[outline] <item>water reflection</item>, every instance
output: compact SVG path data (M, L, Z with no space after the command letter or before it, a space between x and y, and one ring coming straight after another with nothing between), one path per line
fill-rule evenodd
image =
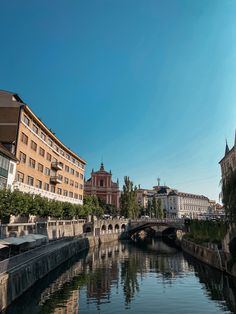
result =
M235 302L236 290L235 281L205 265L199 263L187 257L183 257L183 253L159 240L155 241L151 241L132 244L124 243L106 244L66 263L35 285L32 290L19 299L8 309L7 313L48 313L123 313L123 311L141 313L153 313L158 306L160 313L216 313L235 312Z
M233 313L236 313L236 278L231 277L209 266L199 262L192 258L187 255L184 255L189 264L193 266L195 271L195 275L199 278L199 282L203 284L206 290L208 297L215 301L221 306L222 306L225 311L229 310Z

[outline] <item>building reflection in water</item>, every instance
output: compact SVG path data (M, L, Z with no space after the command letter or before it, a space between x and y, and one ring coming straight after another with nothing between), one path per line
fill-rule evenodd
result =
M142 293L141 283L149 273L153 273L154 280L161 280L164 289L169 287L176 280L185 276L187 272L195 273L210 299L214 300L223 307L230 309L231 312L236 312L235 304L236 288L235 280L233 280L219 272L201 263L194 261L188 257L184 258L182 252L179 252L176 248L172 248L163 242L150 241L137 244L117 243L106 244L98 248L89 251L87 255L65 265L59 268L49 276L45 278L30 292L20 299L11 307L7 313L48 313L60 314L69 313L79 313L80 309L79 302L82 294L87 301L88 309L91 304L95 305L99 312L103 303L112 303L115 294L122 293L125 307L128 308L138 293ZM21 305L27 303L27 309Z

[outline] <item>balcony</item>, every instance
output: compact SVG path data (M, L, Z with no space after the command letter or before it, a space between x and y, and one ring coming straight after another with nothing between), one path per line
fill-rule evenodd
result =
M58 162L52 162L51 165L52 168L56 170L62 170L63 168L62 163Z
M57 184L60 183L58 184L62 183L62 179L58 176L51 176L50 178L50 182L56 184Z

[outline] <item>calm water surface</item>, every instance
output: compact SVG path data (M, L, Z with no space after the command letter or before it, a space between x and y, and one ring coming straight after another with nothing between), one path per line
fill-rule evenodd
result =
M152 241L137 244L119 243L106 244L98 249L91 250L69 261L57 269L38 283L23 296L16 301L6 312L11 314L20 313L81 313L157 313L162 314L169 313L179 314L210 313L214 314L221 313L235 313L235 306L236 286L235 281L205 265L192 260L184 256L183 253L159 240Z

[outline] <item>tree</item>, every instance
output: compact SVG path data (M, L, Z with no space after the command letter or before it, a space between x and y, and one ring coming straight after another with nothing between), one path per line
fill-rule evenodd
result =
M102 207L100 206L99 201L97 197L98 196L93 195L89 196L88 195L84 197L84 200L83 211L86 216L90 215L94 215L100 218L103 215L104 211Z
M158 198L157 203L157 207L158 217L159 219L163 219L164 217L164 212L162 207L162 203L160 198Z
M150 199L148 199L147 209L147 213L151 218L152 212L152 203Z
M126 176L124 178L123 192L122 190L120 201L121 209L121 215L122 215L129 218L133 218L133 219L138 217L139 209L138 205L136 201L137 193L137 188L129 178L130 177Z
M155 216L153 217L159 218L158 212L157 201L154 193L152 200L152 207L151 205L152 215L150 216Z
M236 222L236 170L231 170L226 178L223 182L222 190L223 198L222 200L223 202L226 214L230 222Z

